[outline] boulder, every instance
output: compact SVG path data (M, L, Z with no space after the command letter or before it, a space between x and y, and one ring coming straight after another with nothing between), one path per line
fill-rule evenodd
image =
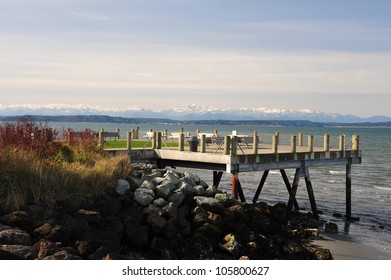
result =
M101 220L101 216L99 212L91 210L80 209L78 212L77 217L86 221L91 226L97 226L100 224Z
M338 233L338 225L334 223L330 222L329 222L325 224L325 231L328 233Z
M10 229L5 229L0 231L0 244L5 245L14 245L31 246L32 244L30 235L26 232L17 228L8 228Z
M175 185L169 182L167 182L157 186L156 189L156 196L159 198L168 199L168 198L173 190L175 189Z
M155 190L156 188L155 184L150 181L146 180L144 180L144 181L140 187L141 188L146 188L151 190Z
M141 188L141 187L137 189L134 194L134 200L135 200L141 205L145 207L146 206L153 202L153 201L155 198L155 196L154 191L146 188Z
M163 238L158 237L154 237L151 244L151 249L155 250L156 251L161 252L169 249L169 244L167 240Z
M134 218L130 216L128 216L124 222L124 230L125 236L127 239L127 243L133 246L138 247L143 247L147 245L148 240L147 235L142 225Z
M194 188L196 192L197 197L198 196L200 196L204 195L205 191L204 187L200 185L196 185Z
M0 260L33 260L37 258L37 252L31 246L17 245L0 245Z
M183 201L186 197L186 195L184 191L183 191L177 190L179 191L176 191L169 196L168 201L173 202L178 208L182 203Z
M126 193L126 191L130 190L130 185L128 181L122 179L118 179L117 181L117 185L114 189L117 195L122 196Z
M154 233L157 234L161 231L163 230L167 223L167 220L160 216L156 215L150 215L149 217L148 215L147 222L148 224L151 228Z
M180 182L179 178L178 177L173 174L175 173L166 173L165 178L167 181L175 185L175 186L179 184Z
M159 198L155 200L154 199L153 204L154 204L159 207L162 208L168 204L169 202L162 198Z
M162 208L163 212L163 216L168 219L177 219L178 217L178 208L172 201Z
M33 217L32 216L29 212L25 211L13 211L1 217L0 218L0 222L13 227L23 227L27 225L31 225L33 221Z
M208 197L215 197L216 193L218 192L217 187L213 186L209 186L205 191L204 195Z

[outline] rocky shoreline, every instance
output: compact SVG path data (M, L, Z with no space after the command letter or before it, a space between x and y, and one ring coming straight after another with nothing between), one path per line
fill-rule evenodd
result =
M118 180L117 184L103 195L81 209L73 209L65 204L57 205L56 209L49 209L36 205L29 205L0 217L0 259L19 260L109 260L176 259L180 260L217 259L223 260L227 259L332 259L331 251L312 245L310 241L318 238L320 222L309 213L294 212L292 221L286 226L285 211L286 205L281 203L271 206L265 203L253 204L240 203L216 188L207 184L196 175L186 172L181 173L174 170L157 169L154 165L138 164L133 166L131 176L125 180Z

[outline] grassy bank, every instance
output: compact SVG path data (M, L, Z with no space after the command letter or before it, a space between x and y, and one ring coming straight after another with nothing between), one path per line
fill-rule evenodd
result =
M77 206L85 204L108 189L113 188L117 179L126 178L132 170L127 156L122 157L108 158L97 146L97 141L91 139L78 141L70 145L57 141L56 132L29 121L23 121L16 124L6 124L0 127L0 212L20 209L21 205L36 204L48 207L56 207L62 203L66 203L71 206ZM46 130L51 132L44 134L39 132Z

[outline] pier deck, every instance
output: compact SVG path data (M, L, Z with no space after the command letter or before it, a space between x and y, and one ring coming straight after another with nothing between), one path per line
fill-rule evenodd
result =
M342 165L346 165L346 219L351 220L351 164L361 164L362 153L359 149L359 139L357 135L352 135L351 148L346 148L345 136L341 135L339 149L330 148L328 134L325 135L323 147L313 147L313 136L309 136L307 146L303 146L301 140L297 146L295 135L291 137L291 145L278 145L278 135L274 136L272 144L260 144L255 132L254 139L251 145L239 143L237 137L225 137L224 143L206 145L205 139L201 139L201 144L184 148L183 133L177 148L162 147L161 135L155 134L152 145L153 148L133 149L128 144L128 149L105 149L110 154L115 155L121 153L127 153L130 157L132 162L150 162L155 163L162 168L168 166L213 170L213 184L217 187L224 172L232 174L232 196L245 201L239 178L239 173L244 172L260 171L264 172L253 200L256 203L264 185L270 170L280 170L289 195L289 199L287 207L287 217L291 216L293 207L300 209L296 200L296 193L300 178L304 177L313 214L318 218L318 213L308 168L316 167ZM292 185L288 179L284 169L296 169L295 176Z

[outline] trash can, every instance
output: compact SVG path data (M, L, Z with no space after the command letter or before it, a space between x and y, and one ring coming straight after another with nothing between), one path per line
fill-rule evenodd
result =
M199 141L197 136L195 134L194 136L190 136L189 138L190 150L192 152L197 152Z

